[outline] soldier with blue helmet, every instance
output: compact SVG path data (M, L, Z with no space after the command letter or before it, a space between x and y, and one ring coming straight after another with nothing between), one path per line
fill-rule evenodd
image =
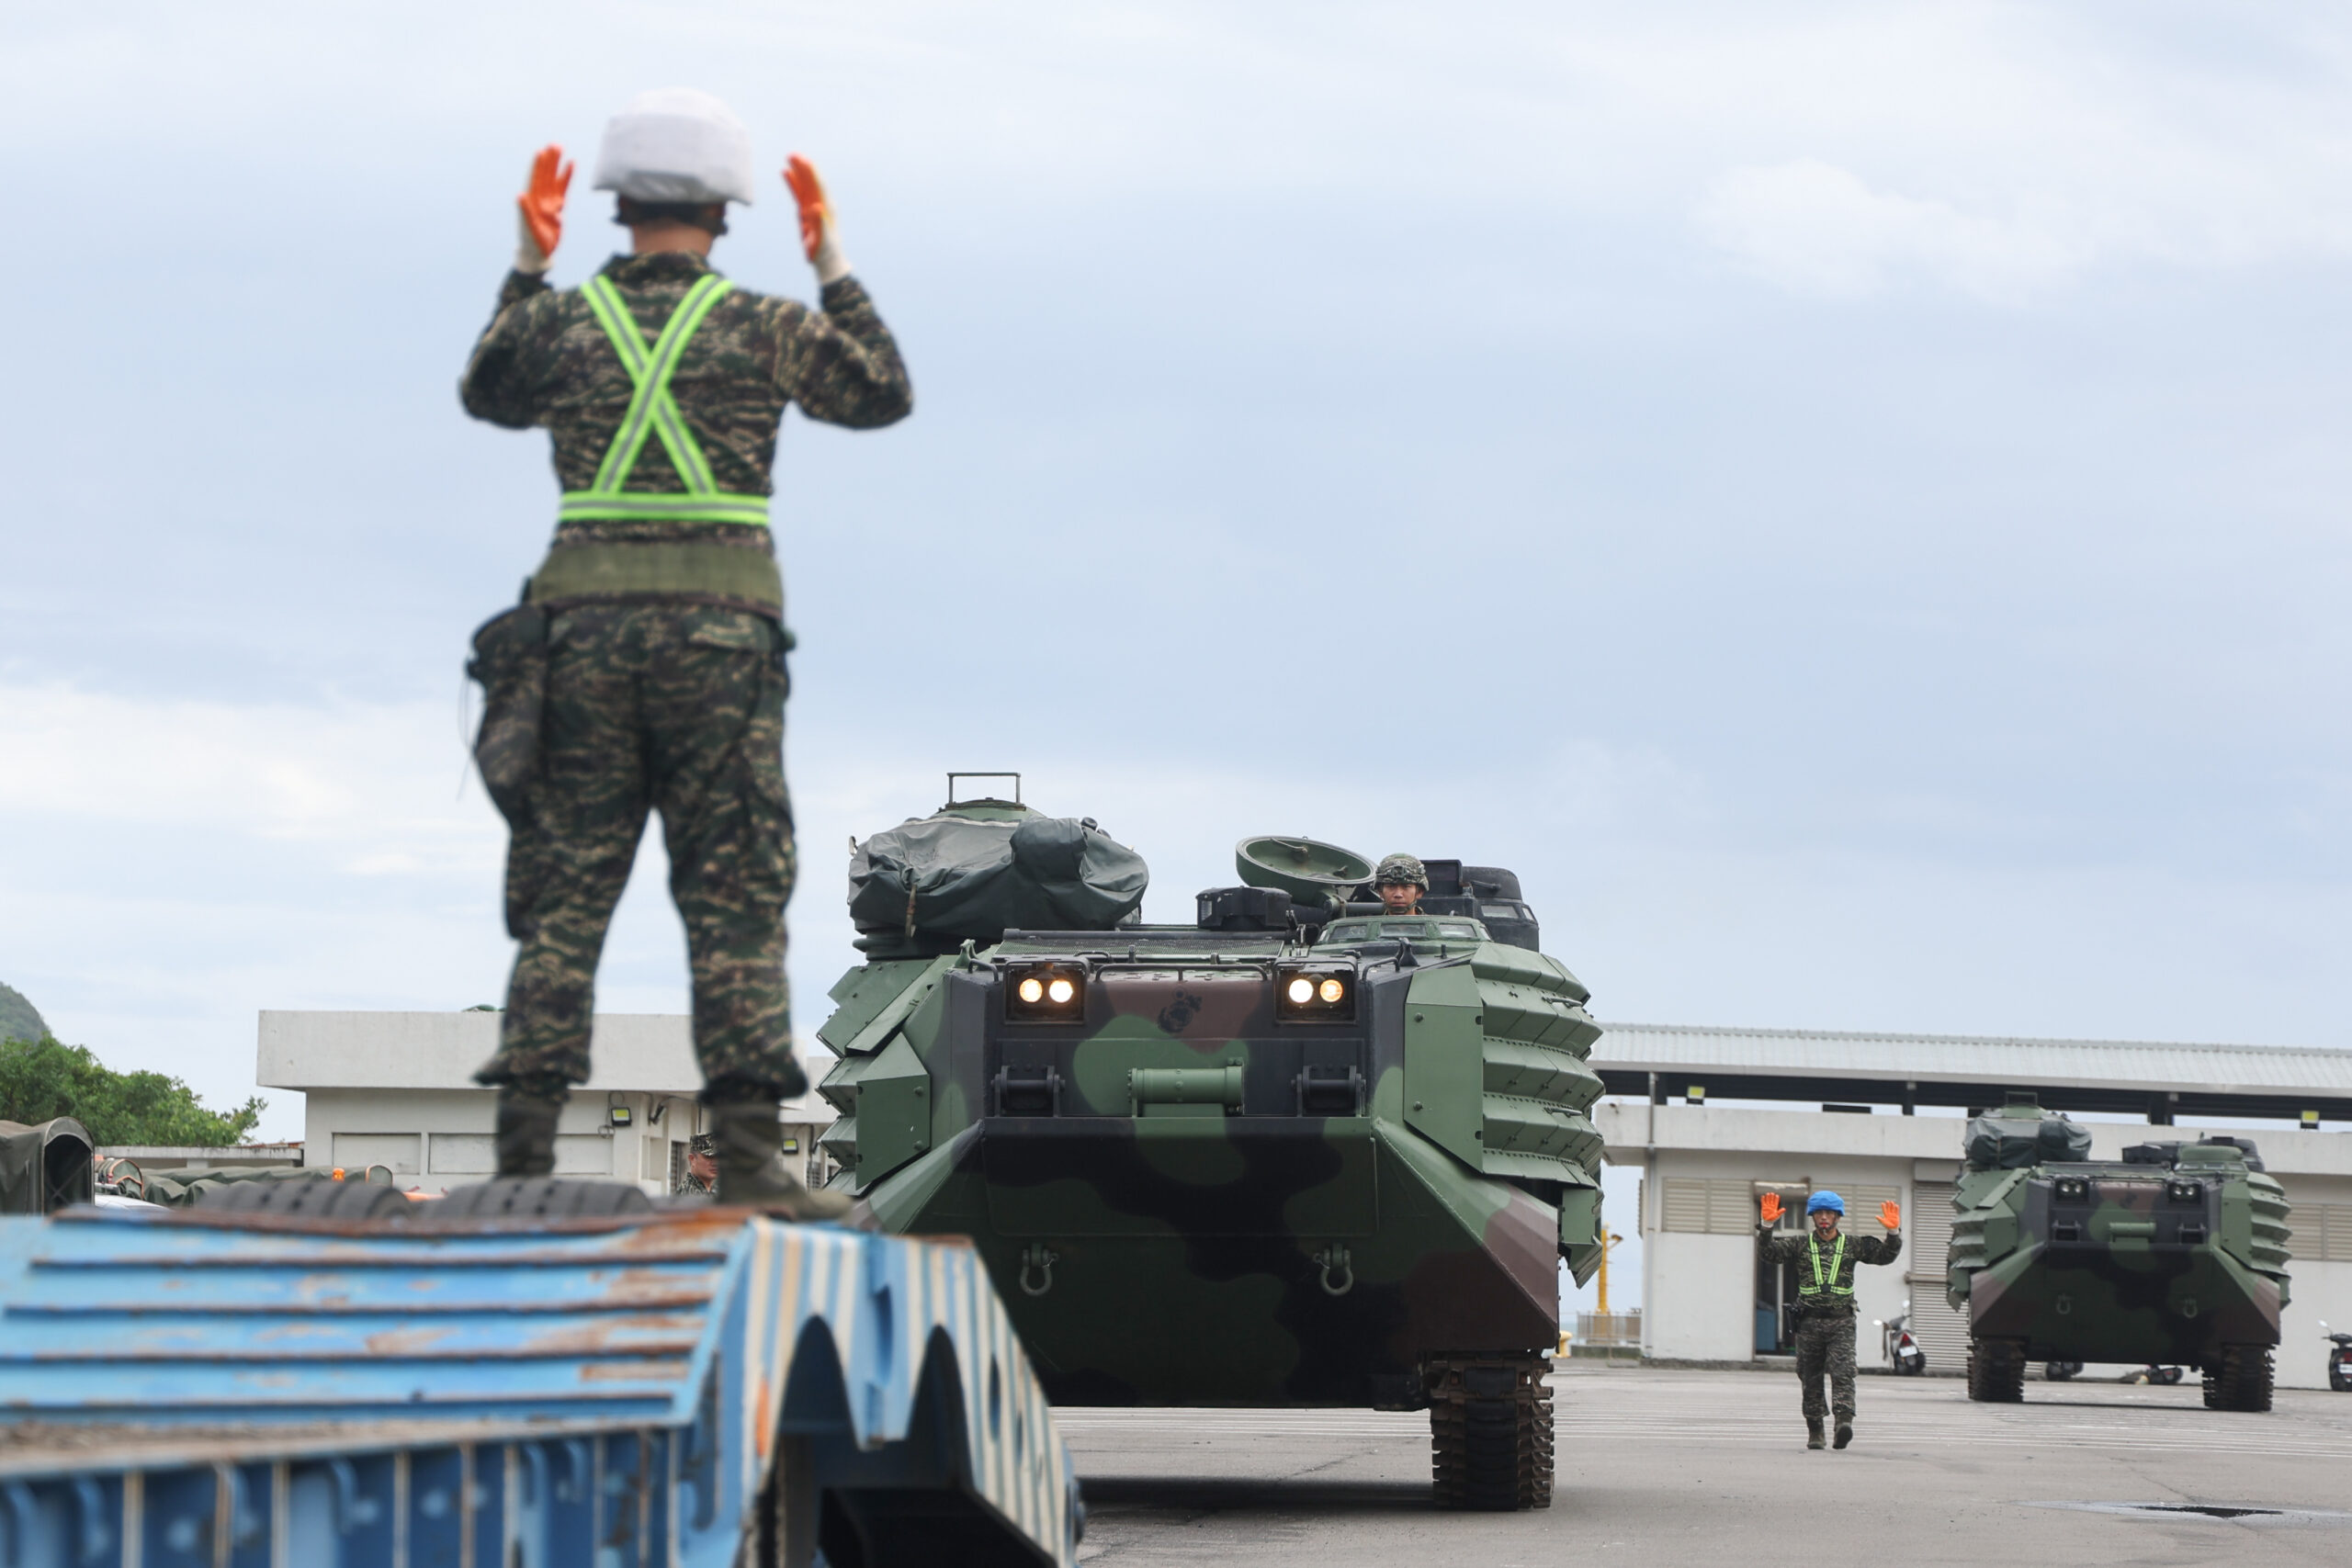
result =
M1851 1442L1856 1408L1856 1310L1854 1301L1854 1269L1858 1264L1883 1265L1893 1263L1901 1252L1900 1206L1892 1201L1882 1204L1879 1220L1889 1234L1883 1237L1847 1236L1840 1230L1846 1204L1838 1192L1824 1190L1813 1193L1806 1205L1810 1231L1791 1236L1776 1234L1782 1205L1777 1193L1764 1192L1760 1203L1759 1258L1774 1266L1795 1261L1799 1292L1796 1356L1809 1449L1826 1448L1825 1418L1835 1412L1835 1447L1841 1450ZM1826 1374L1831 1395L1825 1402L1821 1384Z

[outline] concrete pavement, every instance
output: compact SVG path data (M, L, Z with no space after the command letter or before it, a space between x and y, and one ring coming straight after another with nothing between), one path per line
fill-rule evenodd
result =
M2352 1561L2352 1394L2282 1390L2269 1416L2206 1412L2193 1378L2178 1387L2030 1382L2023 1405L1973 1405L1958 1380L1863 1378L1857 1445L1844 1452L1805 1450L1793 1377L1770 1372L1669 1371L1572 1365L1555 1376L1558 1485L1552 1509L1519 1515L1444 1515L1430 1506L1427 1416L1349 1411L1059 1410L1056 1416L1084 1479L1091 1525L1080 1560L1106 1564L1214 1562L1227 1568L1275 1563L1557 1565L1584 1558L1731 1568L1844 1561L2036 1568L2041 1564L2339 1564Z

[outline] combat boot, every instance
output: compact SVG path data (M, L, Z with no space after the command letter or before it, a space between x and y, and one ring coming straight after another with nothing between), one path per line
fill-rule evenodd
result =
M559 1083L551 1092L517 1084L500 1085L497 1100L494 1139L498 1178L545 1177L553 1174L554 1145L560 1116L568 1097L568 1089Z
M1808 1436L1806 1446L1809 1450L1824 1450L1826 1445L1824 1424L1820 1418L1808 1417L1806 1422Z
M752 1205L795 1220L840 1220L848 1214L854 1203L845 1193L809 1190L782 1157L778 1100L771 1098L738 1100L709 1106L718 1203Z
M1833 1448L1841 1450L1848 1447L1852 1440L1853 1429L1851 1419L1841 1419L1837 1422Z

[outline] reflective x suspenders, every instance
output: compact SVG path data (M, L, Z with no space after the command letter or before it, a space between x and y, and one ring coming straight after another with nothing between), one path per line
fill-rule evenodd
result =
M1850 1297L1855 1293L1853 1285L1839 1285L1848 1238L1842 1232L1838 1238L1825 1279L1821 1251L1816 1235L1808 1235L1807 1244L1811 1265L1811 1277L1809 1281L1801 1272L1799 1281L1799 1293L1804 1297L1819 1297L1825 1294L1838 1297Z
M589 490L564 492L559 511L562 521L660 521L767 526L770 498L720 491L702 450L677 408L669 385L689 341L718 301L734 287L728 279L707 274L691 288L650 346L646 343L617 288L601 273L585 282L580 291L633 382L634 393ZM530 586L534 602L616 593L707 594L763 605L780 617L783 606L781 577L772 553L730 543L692 540L567 542L560 538ZM649 438L657 436L685 489L681 491L632 491L627 485Z

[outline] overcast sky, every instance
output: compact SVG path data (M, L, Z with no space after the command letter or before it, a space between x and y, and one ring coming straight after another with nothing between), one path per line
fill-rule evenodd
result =
M799 644L787 750L804 833L792 968L805 1029L849 961L844 841L937 806L947 769L1021 768L1034 805L1098 819L1152 863L1151 918L1182 919L1243 835L1271 830L1513 866L1603 1020L2346 1044L2347 533L2352 34L2334 7L2263 5L831 5L137 4L0 14L0 157L19 240L0 254L17 323L0 414L13 485L0 601L0 976L110 1064L177 1072L217 1103L250 1094L259 1009L459 1007L502 997L501 828L466 769L465 641L539 559L555 504L544 439L469 423L453 385L513 249L513 192L544 141L589 161L605 116L644 86L707 87L751 124L763 165L806 152L832 185L847 250L904 346L918 407L900 427L854 435L786 418L775 514ZM684 967L649 842L599 987L606 1010L683 1010ZM809 295L782 186L736 220L716 259L748 287ZM582 178L554 276L576 284L618 238ZM299 1136L299 1096L277 1095L263 1131Z

